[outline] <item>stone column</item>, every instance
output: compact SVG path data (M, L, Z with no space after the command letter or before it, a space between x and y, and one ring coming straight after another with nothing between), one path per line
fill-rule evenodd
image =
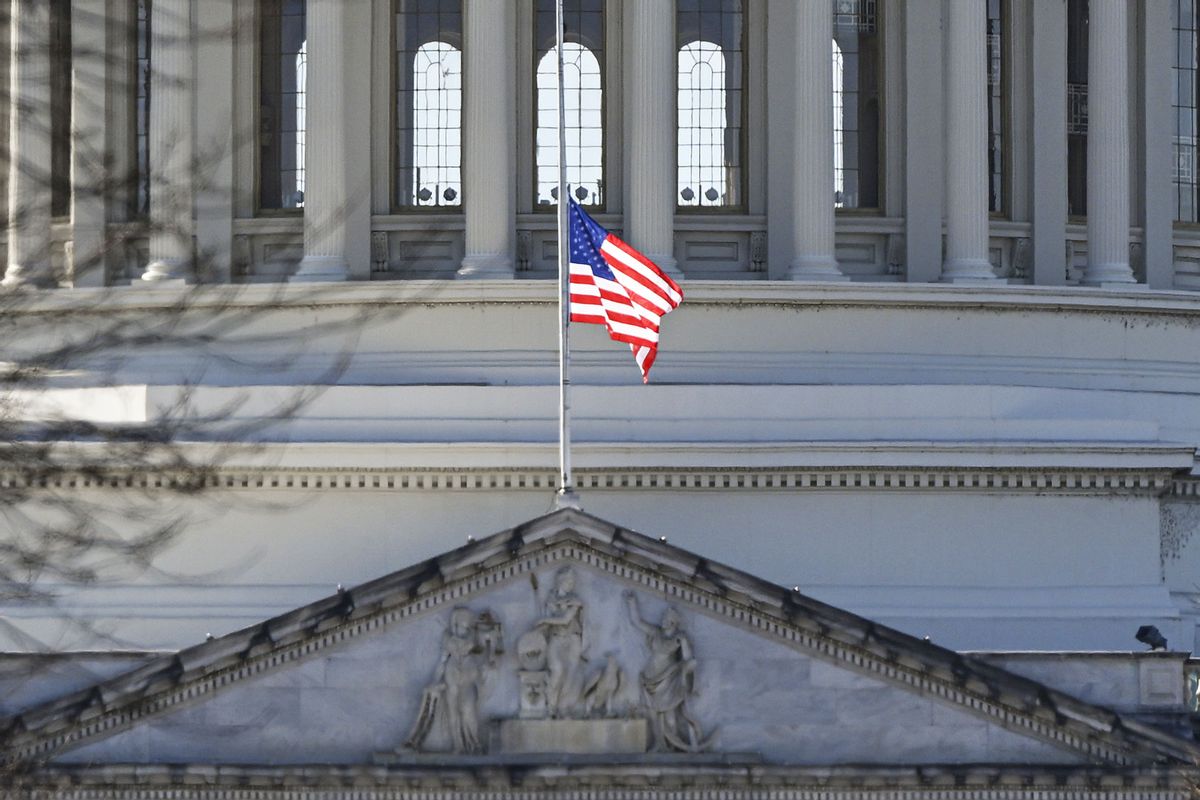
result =
M986 2L948 2L945 32L946 63L945 96L945 136L946 158L945 186L946 208L946 252L941 280L952 282L998 281L988 258L989 215L988 202L988 171Z
M196 194L196 248L209 265L208 278L216 282L230 282L233 257L233 192L235 168L234 94L231 90L236 76L234 45L237 18L234 0L203 0L196 5L197 27L203 33L198 40L196 57L197 69L196 87L197 107L204 112L197 115L196 130L204 179Z
M832 77L832 4L827 0L797 0L796 75L796 102L794 118L795 153L794 160L793 257L787 276L792 280L849 280L840 271L835 257Z
M942 39L945 1L941 0L906 0L885 4L890 13L902 9L904 54L902 115L904 130L904 169L902 175L904 195L905 276L909 283L925 283L940 280L943 260L943 228L945 203L944 66Z
M155 0L151 8L152 60L149 136L151 189L149 214L151 227L149 251L150 261L141 277L145 281L190 281L195 279L194 250L193 146L194 46L190 17L192 4L187 0Z
M1067 262L1065 249L1067 217L1067 63L1064 43L1067 38L1066 3L1034 3L1030 4L1032 40L1032 97L1031 136L1032 140L1031 199L1033 230L1033 283L1040 285L1063 285L1066 281Z
M1088 263L1082 282L1090 285L1129 284L1135 282L1129 259L1130 203L1127 22L1129 7L1127 0L1089 0L1089 23L1087 196L1088 208Z
M7 264L3 286L53 286L50 256L51 187L50 182L51 145L50 86L50 3L12 0L11 7L10 119L9 206Z
M1174 212L1172 177L1173 147L1172 137L1163 134L1173 129L1175 122L1172 95L1175 82L1172 49L1161 44L1173 40L1172 3L1168 0L1144 0L1138 4L1141 14L1140 37L1144 61L1139 90L1141 110L1135 113L1142 139L1143 175L1140 190L1143 213L1143 258L1147 286L1152 289L1167 290L1174 288L1173 220Z
M292 281L339 281L348 278L349 267L346 256L346 217L349 207L347 187L345 126L349 112L346 101L345 15L350 4L342 0L307 0L307 43L305 162L304 256Z
M515 193L513 180L515 87L511 63L513 47L509 19L512 4L493 0L464 0L465 69L463 133L463 184L465 223L465 254L457 276L475 278L512 278L514 273Z
M626 150L629 168L624 228L629 243L646 255L668 274L678 278L682 276L674 256L674 237L675 187L677 183L676 131L676 60L674 3L669 0L632 0L625 4L627 40L628 131Z
M95 23L106 18L105 0L72 0L72 47L73 51L72 118L71 257L68 264L69 276L73 286L102 286L105 281L107 246L106 228L109 192L105 189L105 179L113 167L105 160L106 107L98 98L104 98L110 74L108 67L109 53L106 26Z

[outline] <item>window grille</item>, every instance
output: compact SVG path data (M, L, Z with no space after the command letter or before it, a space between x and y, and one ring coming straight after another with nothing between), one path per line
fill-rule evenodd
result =
M262 0L260 19L261 32L260 67L260 206L264 209L294 209L304 207L305 100L307 56L306 37L306 0Z
M1067 83L1067 129L1068 135L1075 135L1086 136L1088 132L1088 84Z
M1073 216L1081 216L1087 213L1087 140L1088 116L1088 0L1068 0L1067 7L1067 127L1068 139L1067 143L1068 213Z
M989 32L987 36L988 68L988 86L999 86L1002 81L1002 71L1003 61L1001 49L1003 39L999 29L999 12L993 14L991 10L993 3L989 3Z
M1196 149L1197 143L1195 137L1190 137L1186 139L1178 139L1172 143L1173 147L1172 179L1178 184L1187 185L1194 184L1196 180L1195 164L1196 160Z
M1001 0L988 0L987 29L988 85L989 193L989 211L994 212L1003 212L1005 207L1005 166L1004 143L1006 123L1005 105L1006 85L1004 74L1004 9L1006 4Z
M394 21L396 77L396 145L395 202L398 207L440 207L454 210L462 207L462 104L463 30L461 0L396 0Z
M51 212L53 216L67 216L70 212L70 199L72 104L72 67L71 2L56 2L50 4L50 71L49 75L50 93L49 119L51 138L50 180L51 196ZM27 168L38 169L45 165L27 165Z
M1172 0L1172 16L1175 47L1174 60L1173 104L1174 122L1172 182L1176 220L1187 222L1200 222L1200 209L1197 197L1199 186L1196 171L1197 147L1197 109L1200 104L1197 98L1198 35L1197 0Z
M845 195L845 167L844 158L845 144L844 140L845 122L845 115L843 86L845 69L845 57L835 38L832 42L833 97L834 170L835 178L834 196L835 207L843 207Z
M865 33L874 33L877 25L877 0L834 0L833 15L834 27Z
M605 204L604 157L604 3L600 0L565 0L564 84L567 151L567 181L576 200L582 205L602 208ZM535 19L535 120L535 201L538 206L549 207L557 204L559 169L557 60L554 0L537 0Z
M877 0L831 0L834 12L831 51L831 67L833 73L834 139L834 203L837 208L878 208L880 180L882 39L877 26Z
M684 207L738 207L741 202L743 174L743 100L745 96L744 75L744 18L742 0L695 0L678 4L676 21L678 56L677 95L678 128L677 167L677 204Z
M135 53L134 74L134 181L131 212L136 216L145 216L149 211L150 182L149 129L149 113L151 81L151 0L136 0L134 40Z

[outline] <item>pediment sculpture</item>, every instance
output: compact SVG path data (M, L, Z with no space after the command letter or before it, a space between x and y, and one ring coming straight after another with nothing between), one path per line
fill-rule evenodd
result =
M715 772L759 786L750 764L766 765L798 786L811 786L814 766L878 763L891 777L899 766L993 764L1008 777L1041 780L1046 765L1070 768L1083 787L1097 774L1077 768L1090 765L1123 770L1134 781L1145 766L1200 764L1196 744L965 655L959 654L575 510L565 508L539 520L186 650L161 656L133 670L2 719L6 752L14 763L47 764L55 787L65 778L129 783L194 763L206 780L215 772L231 782L332 780L348 791L348 780L442 781L440 770L515 763L576 788L583 773L658 784L661 763L675 762L671 775L707 786ZM527 769L481 772L487 779L525 781ZM940 786L946 772L934 771L928 784Z
M600 654L603 644L586 640L588 603L577 593L575 570L568 566L556 570L533 625L516 639L513 656L505 658L503 624L490 609L477 613L460 605L451 611L432 679L424 689L417 714L402 749L409 752L448 752L459 755L554 752L581 753L647 752L699 753L708 749L712 739L690 711L689 701L697 692L697 658L678 609L668 605L658 623L644 619L634 591L623 592L627 624L643 638L644 652L634 653L608 648ZM515 673L516 696L507 701L509 715L482 720L480 706L505 669ZM439 746L428 746L434 726L442 726ZM638 676L631 686L629 676Z
M484 752L478 711L480 695L487 672L494 669L498 656L503 653L502 636L499 626L487 611L477 616L467 608L458 607L452 610L447 629L443 637L440 658L435 669L433 681L423 690L419 711L404 746L420 750L434 725L440 722L445 729L454 752L468 754Z

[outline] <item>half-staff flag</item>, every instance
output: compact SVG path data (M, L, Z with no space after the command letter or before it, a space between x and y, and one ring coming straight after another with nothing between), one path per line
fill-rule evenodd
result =
M597 224L572 198L569 202L569 308L571 321L605 325L612 339L630 344L645 383L656 355L661 318L681 303L681 288L646 257Z

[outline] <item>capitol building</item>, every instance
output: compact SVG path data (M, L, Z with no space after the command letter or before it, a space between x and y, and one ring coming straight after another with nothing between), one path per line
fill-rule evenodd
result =
M104 334L3 403L5 430L122 431L117 440L66 434L48 443L103 469L42 471L11 456L0 467L0 568L46 508L104 508L112 536L134 535L149 508L176 522L169 544L136 568L34 569L24 594L0 584L0 787L19 798L258 800L494 798L636 800L1188 800L1200 777L1200 367L1200 4L1195 0L564 0L564 150L561 154L554 0L13 0L4 4L0 203L7 364L89 332ZM653 260L683 288L646 386L627 348L593 325L571 326L572 456L580 508L558 508L557 210L560 155L572 195L597 221ZM168 461L129 457L129 444L167 415L180 422ZM174 476L180 463L205 463L203 483L183 492Z

